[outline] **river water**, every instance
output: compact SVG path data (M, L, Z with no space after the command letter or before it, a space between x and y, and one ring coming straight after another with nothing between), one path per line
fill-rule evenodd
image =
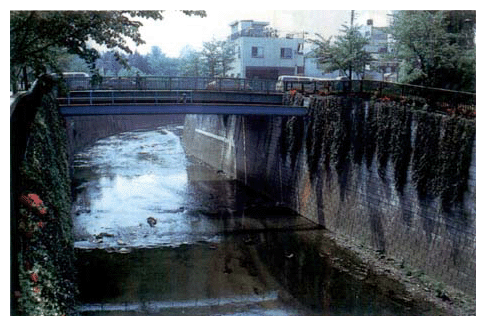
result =
M187 157L180 140L181 128L173 126L147 131L127 132L100 140L75 156L73 185L75 193L73 213L80 297L79 313L83 315L393 315L414 314L409 308L400 306L368 288L353 277L335 270L332 257L322 250L323 238L322 231L314 224L228 178L223 174Z

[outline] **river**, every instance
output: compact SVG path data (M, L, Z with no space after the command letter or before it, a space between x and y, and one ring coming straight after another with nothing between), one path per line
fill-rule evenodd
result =
M337 271L332 263L340 260L322 249L325 238L324 231L308 220L294 214L277 203L247 189L224 174L186 156L180 140L181 127L173 126L154 130L126 132L101 140L75 155L73 187L75 194L73 210L79 289L79 314L84 315L397 315L416 314L409 309L393 302L359 282L358 272L348 274Z

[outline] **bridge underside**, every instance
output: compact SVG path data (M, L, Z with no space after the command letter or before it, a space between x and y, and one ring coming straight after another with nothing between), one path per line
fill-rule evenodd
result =
M292 116L308 114L306 107L295 107L279 105L231 104L192 104L186 103L184 104L160 104L126 105L97 105L75 106L60 106L60 111L63 116L78 116L101 115L132 115L155 114L201 114L236 115L294 115Z

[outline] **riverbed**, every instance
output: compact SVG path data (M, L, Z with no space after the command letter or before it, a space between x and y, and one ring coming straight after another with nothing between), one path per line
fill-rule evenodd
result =
M74 224L79 288L79 314L87 315L415 315L429 312L430 307L416 308L413 303L380 291L369 275L367 267L336 247L319 226L283 207L278 203L248 189L223 173L186 156L180 140L181 126L165 127L156 129L127 132L100 140L75 156L73 186L75 198L72 211Z

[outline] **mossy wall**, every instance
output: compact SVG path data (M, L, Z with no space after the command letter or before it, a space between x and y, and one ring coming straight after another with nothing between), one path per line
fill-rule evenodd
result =
M36 88L19 102L11 117L11 290L11 315L65 315L73 312L76 289L75 283L74 252L70 212L71 206L71 195L65 122L58 112L55 82L49 78L40 79ZM30 194L35 201L25 200Z
M199 118L192 116L186 118L186 129L204 130L220 137L199 136L196 148L204 148L204 142L211 143L211 151L231 155L216 168L236 172L237 179L271 197L337 234L345 236L360 244L395 258L442 281L469 293L475 293L475 121L431 112L421 103L410 101L391 101L387 99L365 99L357 97L311 97L308 116L302 117L232 116L225 119L217 116ZM198 157L211 163L209 151L198 151ZM292 104L302 104L303 98L294 98Z
M296 119L287 121L280 138L300 143L300 157L296 156L294 148L285 146L281 149L283 164L289 166L295 181L299 185L292 204L304 215L311 218L333 231L350 236L357 241L403 260L407 263L467 292L475 293L475 120L428 112L426 107L418 103L391 101L387 99L364 100L360 98L332 97L312 98L309 116L299 123ZM293 157L301 158L297 163L293 161Z

